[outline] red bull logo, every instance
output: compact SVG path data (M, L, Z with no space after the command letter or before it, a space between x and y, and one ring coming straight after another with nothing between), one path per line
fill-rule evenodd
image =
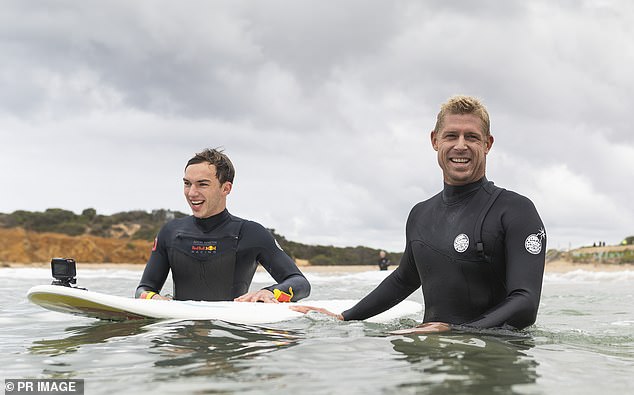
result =
M192 246L192 250L193 252L202 251L216 251L217 249L218 248L214 245L205 246L199 245L194 245Z
M217 241L208 241L194 240L191 246L191 252L195 254L215 254L217 250Z

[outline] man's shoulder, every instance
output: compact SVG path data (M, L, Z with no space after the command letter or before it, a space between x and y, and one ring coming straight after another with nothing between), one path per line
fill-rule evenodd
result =
M258 222L239 218L242 223L241 230L241 238L240 249L259 248L269 249L275 244L279 249L283 251L275 237L272 229L268 229Z
M420 202L414 205L410 213L411 214L419 211L424 210L429 207L442 201L442 191L441 191L426 200Z
M533 205L532 201L527 197L512 190L504 189L501 193L499 198L501 202L503 202L512 206L518 206L522 207L526 205Z
M259 234L263 232L269 234L271 234L269 230L259 223L255 221L246 219L230 214L230 220L236 222L242 223L242 234Z
M259 223L255 221L251 220L241 219L243 223L242 227L243 229L243 234L245 230L246 231L252 233L272 233L268 229Z
M490 195L494 195L497 190L499 192L499 196L496 200L502 201L508 203L522 205L529 204L533 204L529 198L514 191L495 184L490 181L482 184L482 188Z
M505 221L513 221L517 220L524 221L528 218L535 217L540 217L537 209L533 202L527 197L519 193L512 190L504 189L500 194L491 209L492 211L504 216Z
M424 201L418 203L414 205L409 214L406 223L406 229L407 229L422 221L434 212L435 212L438 205L442 203L442 192L441 192Z

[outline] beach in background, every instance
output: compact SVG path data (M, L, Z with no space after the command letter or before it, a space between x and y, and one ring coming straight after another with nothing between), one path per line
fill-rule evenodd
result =
M634 271L634 264L617 264L583 263L575 263L564 260L555 260L546 263L545 269L546 273L565 273L579 270L595 272L605 272ZM326 266L318 265L309 265L304 261L298 260L298 265L303 272L312 272L316 273L335 272L362 272L378 270L378 265L330 265ZM142 270L145 265L141 264L117 263L85 263L77 262L77 270L102 269L133 270ZM0 267L19 268L40 268L49 267L50 262L26 263L19 263L1 262ZM263 267L259 266L257 271L264 271ZM391 270L397 267L394 265L388 269Z

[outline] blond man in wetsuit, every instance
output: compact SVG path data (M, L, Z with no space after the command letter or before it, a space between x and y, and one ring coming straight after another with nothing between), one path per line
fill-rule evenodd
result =
M407 221L405 251L398 268L375 289L352 308L339 314L308 307L292 307L303 312L314 310L333 315L342 320L363 320L391 308L422 286L425 307L423 323L413 331L419 333L445 331L454 326L473 328L499 328L522 329L534 323L539 305L545 261L546 237L544 226L533 204L529 199L514 192L497 187L486 179L486 158L493 145L494 139L490 132L489 114L483 104L476 98L465 96L455 96L442 105L436 124L430 135L431 146L437 153L438 164L442 170L444 185L443 190L433 197L414 206Z

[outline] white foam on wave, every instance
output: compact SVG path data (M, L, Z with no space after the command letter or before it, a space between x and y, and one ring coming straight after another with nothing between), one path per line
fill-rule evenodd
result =
M81 271L81 273L78 273L78 277L85 278L129 278L140 279L142 274L142 270L112 269L92 269L87 271Z
M353 282L372 283L379 283L389 275L392 271L370 271L349 273L343 272L325 272L317 273L305 271L303 272L310 283L315 284L338 282L355 283ZM271 276L266 272L257 271L253 280L255 282L265 282L270 280Z
M634 281L634 271L629 270L610 272L598 272L582 270L576 270L564 273L546 273L544 277L544 283L590 283L603 282L626 281Z
M610 325L619 326L625 326L629 327L630 326L634 326L634 320L626 320L622 321L618 321L610 323Z
M304 273L308 280L312 283L323 283L342 282L353 283L357 282L366 283L379 283L389 275L392 271L380 271L372 271L348 273L344 272L338 273ZM77 279L114 278L128 278L140 279L142 273L142 269L137 270L123 269L91 269L84 270L77 269ZM35 279L48 281L52 279L50 268L0 268L0 278L28 279ZM253 282L267 282L271 280L270 274L264 271L259 271L255 273Z
M600 272L581 270L577 270L565 273L546 273L544 277L544 282L551 283L559 283L563 282L572 283L605 282L624 281L634 281L634 271L630 270L607 272ZM344 281L353 283L358 282L367 284L372 283L378 284L386 278L392 271L377 271L372 271L349 273L304 273L311 283L326 283Z
M634 281L634 271L629 270L610 272L598 272L582 270L576 270L571 272L561 273L546 273L544 277L544 283L587 283L625 281ZM377 284L384 280L392 271L377 271L329 273L305 273L308 280L313 284L339 282L373 284ZM116 278L137 279L141 278L142 270L116 269L91 269L78 271L78 278L92 279L97 278ZM48 281L52 278L50 268L0 268L0 278L29 279L35 279ZM265 282L270 281L271 277L267 272L257 271L254 277L254 282Z
M0 278L27 279L40 279L48 281L52 280L51 268L0 268ZM100 269L79 270L78 268L77 273L77 279L110 278L135 278L140 279L142 271L138 270Z
M381 271L377 270L375 271L371 271L348 273L343 272L341 273L305 273L305 274L309 281L317 283L327 283L335 281L361 282L368 283L379 283L385 279L392 271Z
M44 279L48 281L52 278L50 269L40 268L0 268L0 277L6 279Z

